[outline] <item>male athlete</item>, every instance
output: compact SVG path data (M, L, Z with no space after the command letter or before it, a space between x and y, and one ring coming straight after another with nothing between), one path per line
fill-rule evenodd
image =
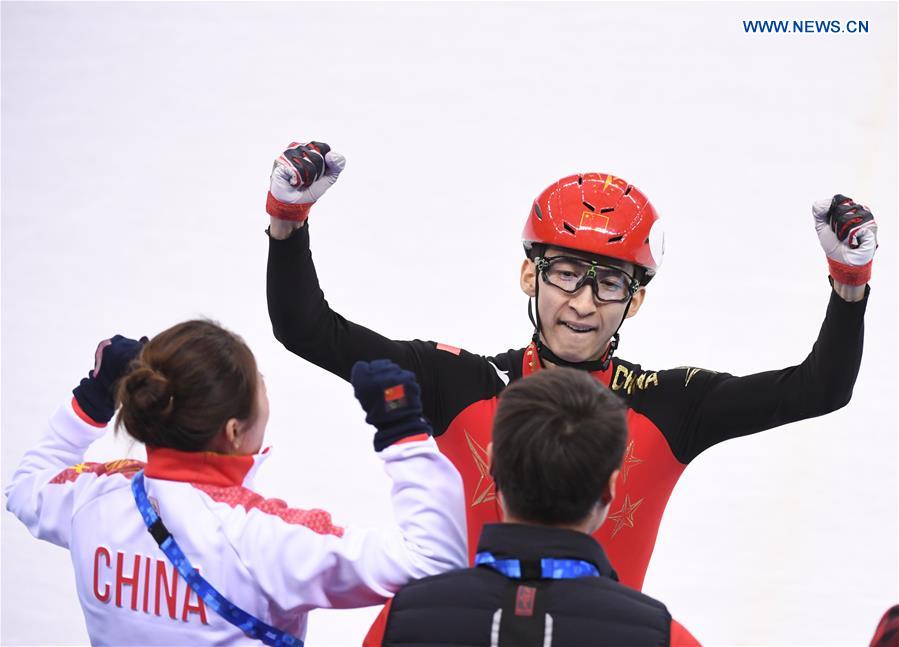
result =
M742 377L691 367L652 371L614 356L621 323L639 312L647 286L661 262L662 239L655 210L643 193L619 177L595 173L572 175L550 185L533 203L522 234L527 255L520 272L521 289L533 300L534 337L523 347L487 358L431 341L393 341L348 320L331 310L319 285L309 246L308 210L335 181L346 162L325 144L293 144L275 161L266 208L271 217L267 286L269 311L275 335L290 351L348 381L354 362L385 357L416 373L421 384L425 415L433 426L438 445L462 474L468 511L469 548L473 552L483 525L500 518L486 453L498 396L508 383L545 368L562 365L587 370L626 402L629 435L617 490L607 521L596 534L624 584L640 590L669 494L688 463L706 449L722 441L834 411L849 402L861 359L864 315L876 239L876 225L870 210L841 195L813 205L814 224L828 260L833 288L822 327L808 357L797 366ZM541 478L540 464L533 466L535 480Z

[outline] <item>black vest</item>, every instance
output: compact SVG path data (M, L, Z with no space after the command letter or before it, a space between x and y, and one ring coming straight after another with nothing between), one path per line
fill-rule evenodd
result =
M663 604L637 591L620 584L600 545L589 535L575 531L517 524L492 524L485 526L478 544L478 552L488 551L498 558L514 558L526 563L538 562L542 558L570 558L590 562L598 568L601 576L558 580L542 579L535 573L524 573L524 579L514 580L486 567L463 569L411 582L394 597L384 633L383 646L410 647L441 646L554 647L608 646L613 647L646 646L669 646L671 616Z

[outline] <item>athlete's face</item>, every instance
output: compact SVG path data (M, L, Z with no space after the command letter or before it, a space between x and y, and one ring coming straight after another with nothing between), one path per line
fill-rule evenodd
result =
M522 266L520 281L522 290L532 298L536 292L542 342L559 357L570 362L579 362L599 359L605 351L611 338L622 319L627 304L602 302L596 300L589 282L574 293L569 293L541 280L533 261L526 259ZM547 258L563 255L591 260L589 256L576 251L550 247L545 254ZM634 316L641 306L646 291L641 286L633 296L627 314L628 318ZM633 276L634 266L627 263L614 264Z

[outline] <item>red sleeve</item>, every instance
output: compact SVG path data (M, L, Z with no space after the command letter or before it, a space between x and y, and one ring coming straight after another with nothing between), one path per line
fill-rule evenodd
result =
M887 610L880 622L870 644L870 647L896 647L899 643L899 605L896 605Z
M392 602L392 598L385 605L382 610L373 623L362 643L362 647L381 647L386 629L386 625Z
M702 647L699 642L690 632L674 619L672 619L670 629L670 638L669 643L670 647Z

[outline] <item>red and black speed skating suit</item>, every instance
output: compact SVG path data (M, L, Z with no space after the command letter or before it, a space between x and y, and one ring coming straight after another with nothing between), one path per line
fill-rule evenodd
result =
M672 489L688 463L706 449L722 441L834 411L848 403L859 368L863 343L863 321L868 289L864 300L850 304L832 292L823 325L809 356L797 366L740 377L693 367L653 371L615 357L607 370L593 374L627 402L629 438L614 501L606 521L596 535L624 584L641 589L662 516ZM468 513L469 550L473 553L483 525L500 519L493 484L488 472L486 454L497 397L507 383L542 368L532 346L485 357L430 341L393 341L348 320L331 310L321 291L310 251L308 223L284 241L270 239L267 285L269 311L276 338L290 351L348 381L354 362L385 357L416 373L421 386L425 416L431 421L440 450L453 462L463 477Z

